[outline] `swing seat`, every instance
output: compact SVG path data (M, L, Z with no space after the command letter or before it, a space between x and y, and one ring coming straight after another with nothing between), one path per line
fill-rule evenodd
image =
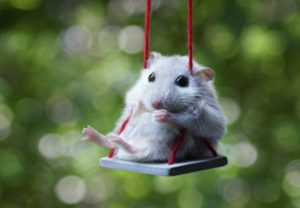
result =
M193 172L198 171L214 168L224 166L228 163L227 158L220 155L215 157L195 160L190 161L178 162L170 165L166 163L142 163L126 161L113 158L104 157L99 160L100 166L108 168L116 169L147 174L163 176L174 176Z

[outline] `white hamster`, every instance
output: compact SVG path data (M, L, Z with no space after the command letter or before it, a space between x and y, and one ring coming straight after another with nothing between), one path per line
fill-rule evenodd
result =
M175 160L177 161L205 157L211 157L212 153L209 148L200 140L207 139L212 147L216 148L218 140L222 138L226 130L226 120L217 100L212 83L214 75L214 71L195 62L193 64L193 75L187 68L188 56L164 56L156 52L152 52L149 57L147 70L142 70L140 77L136 83L128 92L126 96L126 106L120 119L116 126L114 132L104 136L91 127L84 128L82 132L85 136L82 140L93 142L99 145L109 148L115 148L115 153L114 157L125 160L136 161L167 161L171 153L180 129L186 128L183 141L179 147ZM117 132L123 121L130 117L128 124L122 133L118 136Z

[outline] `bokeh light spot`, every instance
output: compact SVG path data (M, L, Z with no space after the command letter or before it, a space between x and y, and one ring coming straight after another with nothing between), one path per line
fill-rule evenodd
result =
M122 50L127 53L132 54L138 53L138 52L142 51L143 47L143 29L137 26L127 26L121 30L118 39L118 44L121 50Z
M236 166L243 167L248 167L252 165L256 162L257 158L257 151L255 147L251 144L246 142L242 142L233 146L232 153L233 151L234 157L234 162Z
M3 104L0 103L0 141L6 139L9 135L11 132L11 126L13 117L13 113L9 107L7 105Z
M84 199L84 202L90 204L96 204L100 202L105 201L110 197L111 197L114 192L114 186L113 179L109 177L100 175L102 176L95 176L86 180L87 188L87 193Z
M278 34L279 33L277 33L273 31L269 31L263 28L257 26L257 27L256 28L255 26L247 28L242 37L242 45L245 52L248 57L253 58L263 58L267 57L280 55L284 52L285 48L285 46L282 40Z
M118 49L117 40L117 36L119 32L119 27L115 26L107 26L99 33L98 40L99 46L102 52L106 53L114 51Z
M1 115L0 113L0 131L4 130L10 127L11 123L11 122L5 115Z
M282 182L282 186L287 195L293 198L299 198L300 196L300 160L296 160L289 162L285 169L285 174L284 179Z
M128 15L131 15L135 13L143 12L145 7L145 3L144 1L136 0L124 0L126 1L121 1L121 3L124 9Z
M206 38L208 41L209 46L211 47L214 52L223 57L231 57L235 54L237 50L234 47L234 45L235 39L233 35L226 26L225 26L218 25L211 28L207 31Z
M286 170L285 180L292 186L300 188L300 160L296 160L291 162L287 165Z
M45 157L49 159L54 159L60 157L64 152L64 146L62 142L62 138L58 135L54 134L47 134L41 138L38 144L38 148L41 154Z
M63 202L67 204L74 204L78 203L84 199L86 192L86 185L84 181L80 178L76 176L67 176L62 178L61 178L56 185L55 190L55 192L58 198Z
M72 102L68 99L64 97L57 96L55 96L48 99L46 105L46 113L49 118L53 121L57 123L61 123L70 120L74 114L74 106Z
M227 119L228 124L232 124L237 121L240 115L240 111L241 111L238 103L235 101L229 98L221 98L220 101L220 103L225 114Z
M226 201L230 203L230 204L241 205L245 204L250 198L250 188L246 181L243 181L245 180L238 178L234 178L236 179L232 179L225 182L223 189L223 197Z
M67 29L62 35L61 40L61 44L63 49L66 53L70 55L79 54L86 52L90 47L92 43L91 33L90 32L86 27L77 25L78 26L73 26Z

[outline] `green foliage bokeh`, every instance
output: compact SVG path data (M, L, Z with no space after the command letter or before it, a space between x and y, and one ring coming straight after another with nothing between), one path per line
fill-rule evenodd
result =
M215 84L223 107L229 121L228 132L220 144L219 151L228 156L230 164L226 167L171 178L143 175L106 169L98 166L98 158L107 154L107 150L80 142L81 128L89 124L104 133L110 132L122 110L124 94L137 77L142 63L142 38L144 15L144 2L140 0L89 0L0 0L0 207L6 208L27 207L110 207L114 208L137 207L221 207L300 207L300 120L300 72L300 2L296 0L194 0L194 59L216 70ZM151 22L151 49L166 54L186 54L186 0L153 0L153 10Z

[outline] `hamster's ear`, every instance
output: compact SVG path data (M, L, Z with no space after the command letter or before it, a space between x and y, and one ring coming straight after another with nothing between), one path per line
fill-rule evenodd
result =
M213 69L208 68L204 68L199 70L195 72L194 71L194 76L198 76L202 79L206 81L210 81L213 80L213 79L215 75L215 73Z
M162 56L160 53L156 52L150 52L148 60L149 64L150 64L161 58Z

